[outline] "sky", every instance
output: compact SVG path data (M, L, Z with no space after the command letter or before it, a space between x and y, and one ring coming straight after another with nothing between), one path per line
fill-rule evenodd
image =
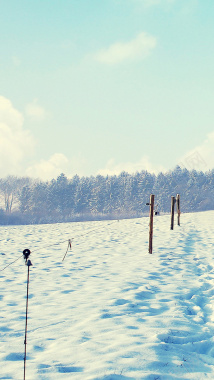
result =
M213 73L214 61L214 0L20 0L0 0L0 178L10 175L25 176L49 180L63 173L67 176L117 175L122 171L132 173L143 170L156 173L173 169L178 166L205 171L214 168L214 77Z

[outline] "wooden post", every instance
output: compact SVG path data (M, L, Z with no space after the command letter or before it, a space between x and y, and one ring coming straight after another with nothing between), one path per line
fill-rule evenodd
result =
M180 196L178 193L176 197L177 212L177 223L180 227Z
M174 212L175 198L173 195L171 198L171 230L173 230L174 226Z
M149 253L152 254L152 248L153 232L153 223L154 207L154 197L155 197L152 193L150 196L150 216L149 233Z

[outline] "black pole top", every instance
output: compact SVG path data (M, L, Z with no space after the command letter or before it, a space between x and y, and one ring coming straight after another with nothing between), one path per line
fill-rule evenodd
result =
M23 252L23 257L24 255L25 262L27 262L27 260L30 255L31 251L29 249L25 249Z

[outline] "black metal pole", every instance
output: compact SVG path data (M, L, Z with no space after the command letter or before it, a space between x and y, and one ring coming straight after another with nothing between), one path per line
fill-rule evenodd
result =
M28 266L27 283L27 289L26 306L26 315L25 332L25 338L24 343L25 347L24 360L24 380L25 380L26 372L26 361L27 345L27 325L28 311L28 307L29 291L29 277L30 267L32 264L30 260L28 260L26 265Z

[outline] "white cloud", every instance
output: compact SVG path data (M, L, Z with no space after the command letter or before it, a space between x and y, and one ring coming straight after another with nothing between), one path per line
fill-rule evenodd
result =
M11 101L0 95L0 177L5 176L9 174L20 175L21 171L21 165L25 157L31 154L34 148L34 140L28 131L23 129L23 122L24 120L22 114L13 107Z
M37 121L41 121L45 118L47 113L46 112L44 108L38 104L38 100L36 99L34 99L33 102L30 103L26 105L25 109L25 113L28 117L36 119Z
M95 55L95 59L100 62L107 64L115 64L120 63L127 60L133 60L145 58L156 46L156 38L147 34L142 32L134 39L128 42L118 42L114 44L107 48L100 51Z
M27 168L25 175L31 177L40 179L45 181L55 178L63 172L68 178L70 178L77 174L80 176L86 175L85 171L88 163L86 159L80 154L78 154L73 157L68 159L64 154L60 153L54 153L50 158L46 160L42 159Z
M198 170L205 171L214 168L214 130L213 132L208 134L205 140L198 146L188 152L182 157L180 159L178 163L179 166L187 168L189 170L193 169Z
M29 167L26 171L26 175L31 177L43 179L41 180L50 180L54 178L55 178L62 173L62 172L66 174L68 167L69 160L67 158L64 154L60 153L55 153L47 160L42 159L37 163Z
M167 170L162 166L160 165L155 166L150 162L148 156L143 156L138 162L132 163L134 162L129 162L116 164L114 159L110 159L107 163L105 168L98 170L100 171L96 174L100 174L104 176L107 175L118 175L123 171L127 172L131 174L137 172L139 172L143 170L147 170L148 172L157 174L161 171L163 172Z
M0 122L6 124L11 128L12 127L16 127L20 128L22 126L23 122L23 117L21 113L15 109L9 99L6 98L2 96L0 96Z
M70 160L62 153L56 153L46 160L42 159L34 164L29 164L34 153L35 141L29 131L23 128L24 121L24 117L19 111L15 109L10 100L0 95L0 178L10 175L24 176L28 176L45 180L49 180L55 178L63 172L69 176L75 175L77 170L78 173L83 171L86 166L86 161L82 156L75 157ZM43 115L36 103L32 109L28 108L28 112L32 111L32 115L36 117L42 117Z

